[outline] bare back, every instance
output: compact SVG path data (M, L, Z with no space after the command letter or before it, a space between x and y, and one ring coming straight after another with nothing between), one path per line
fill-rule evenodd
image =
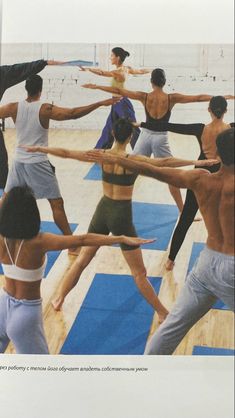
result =
M230 171L226 168L222 167L216 174L203 174L200 178L194 191L202 214L203 216L208 233L207 246L213 250L230 255L234 255L234 172Z
M103 191L106 196L114 200L130 200L132 199L134 184L132 185L122 185L112 184L109 182L105 182L103 178ZM107 163L102 165L102 170L107 173L117 175L117 176L132 175L132 173L128 170L124 170L120 165L116 164L107 164ZM113 149L113 150L109 151L114 154L120 154L118 151Z
M202 147L203 151L207 158L208 159L219 159L219 157L217 151L216 143L216 139L219 134L225 130L231 128L230 124L225 123L223 120L217 119L205 126L202 136L201 140L202 142Z
M142 103L145 105L145 109L151 118L156 119L156 120L161 119L169 112L170 112L172 107L170 101L170 95L167 94L161 90L155 90L145 96L145 103Z

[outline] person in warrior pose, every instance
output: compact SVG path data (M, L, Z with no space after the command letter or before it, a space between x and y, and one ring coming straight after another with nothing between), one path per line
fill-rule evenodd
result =
M150 340L146 347L145 354L169 355L173 353L183 338L195 323L199 321L211 308L217 299L221 299L234 312L234 199L234 131L234 127L220 132L216 139L217 152L221 161L221 168L215 173L211 173L207 170L201 169L188 171L170 168L160 168L142 161L137 161L131 157L127 159L122 156L116 156L115 163L120 165L126 169L181 188L185 188L193 190L206 226L208 234L206 246L201 253L192 270L189 274L182 290L167 318ZM107 162L114 158L110 154L105 156ZM91 151L90 156L96 157L95 151Z
M95 234L89 234L73 236L63 236L47 233L40 233L40 216L35 197L28 187L15 187L7 194L0 211L0 258L5 276L5 284L0 293L0 354L5 351L11 340L18 354L48 354L49 352L43 328L42 313L42 301L40 293L41 280L44 276L48 251L57 251L79 246L89 246L89 248L117 243L129 245L136 245L148 243L152 241L136 238L130 238L123 236L107 236Z
M212 97L211 95L202 94L198 95L187 95L176 93L166 94L163 89L166 83L166 76L163 69L157 68L152 71L151 78L152 92L148 93L140 91L132 91L117 87L108 87L92 84L86 84L82 87L93 89L97 89L130 98L131 99L140 101L144 106L146 114L146 121L153 125L162 122L168 122L170 118L172 108L178 103L185 103L209 101ZM149 157L153 154L156 157L172 157L168 141L167 132L155 131L144 128L142 130L133 152L136 155L144 155ZM180 212L183 210L183 203L180 190L169 184L169 190L177 205Z
M199 160L206 159L218 159L218 154L216 146L216 138L219 133L231 127L234 127L234 123L227 124L224 120L224 116L227 111L227 100L222 96L215 96L210 101L208 110L210 114L212 121L206 125L201 123L187 124L174 124L165 122L161 122L158 124L152 124L151 122L138 124L137 125L151 130L166 131L164 130L186 135L193 135L197 138L200 148ZM169 257L166 263L166 270L173 270L175 259L182 245L187 232L193 221L198 210L198 204L194 191L188 188L186 195L184 206L180 217L172 238ZM212 173L217 172L220 168L220 162L214 165L206 168Z
M80 118L88 114L101 106L109 106L120 99L116 98L102 101L87 106L72 108L62 108L46 103L40 101L42 91L43 79L38 75L34 75L27 79L25 87L27 92L27 99L18 103L11 103L4 106L0 107L0 118L6 118L11 117L15 123L17 135L17 143L15 155L8 177L5 190L7 192L14 187L27 185L32 189L35 194L36 199L48 199L53 213L53 219L64 235L68 235L72 233L65 213L63 200L61 196L58 184L53 167L45 154L38 154L38 155L27 153L21 146L26 144L48 146L48 132L50 120L61 121ZM76 250L71 249L71 255Z
M136 231L133 224L132 213L132 197L134 185L137 175L128 170L124 170L118 165L112 165L104 163L102 166L103 190L104 194L97 207L90 224L88 232L97 233L108 235L111 232L115 234L125 234L136 237ZM140 246L121 245L123 255L130 268L132 274L139 290L150 305L157 311L160 323L164 320L168 312L164 306L162 305L148 279L142 256ZM56 310L60 309L66 296L77 283L83 271L91 261L100 247L96 247L89 247L82 249L76 261L63 281L54 299L53 304ZM132 123L125 119L120 119L113 125L113 134L115 138L115 142L111 154L114 159L120 155L126 155L126 148L130 141L133 131ZM72 151L64 149L39 147L25 147L30 152L40 152L47 153L65 158L70 158L85 161L89 161L87 152L83 151ZM177 166L190 165L196 162L172 158L160 159L152 159L145 157L141 157L135 156L136 160L147 161L152 165L169 166ZM107 154L100 150L93 151L104 157ZM207 161L209 165L214 162ZM197 164L202 165L201 160Z
M112 48L111 57L111 64L117 68L115 70L107 71L95 68L91 68L79 67L84 71L89 71L97 75L111 78L111 86L115 88L124 88L126 80L127 80L128 74L136 75L140 75L145 74L151 71L147 69L134 69L128 66L123 65L125 60L130 54L122 48L118 47ZM122 97L117 93L113 92L114 97L119 96L121 100L117 103L112 106L111 111L102 132L101 136L96 144L95 148L100 149L100 148L107 149L112 147L114 140L112 133L112 127L114 122L120 118L126 118L132 121L136 121L134 109L132 104L127 97ZM141 130L135 128L134 133L132 137L131 144L133 149Z
M44 69L48 65L60 65L64 63L60 61L44 60L39 60L30 62L11 65L0 65L0 102L4 93L7 89L25 80L30 76L38 73ZM7 151L5 146L3 134L0 128L0 188L4 189L7 180L8 170L8 158Z

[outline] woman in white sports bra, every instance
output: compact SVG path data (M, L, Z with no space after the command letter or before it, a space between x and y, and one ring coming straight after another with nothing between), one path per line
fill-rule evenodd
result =
M139 238L130 238L123 236L118 237L93 234L88 234L77 236L63 236L47 233L40 233L40 216L36 201L30 189L21 187L15 187L7 194L0 210L0 257L5 277L5 283L0 296L0 354L5 351L10 341L12 341L17 354L49 354L43 327L42 314L42 301L40 291L41 281L44 275L47 259L46 251L63 250L75 246L111 245L117 243L125 243L129 245L137 245L150 242Z

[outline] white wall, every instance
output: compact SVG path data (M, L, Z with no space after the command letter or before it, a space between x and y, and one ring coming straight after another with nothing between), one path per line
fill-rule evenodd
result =
M175 91L189 94L206 93L214 95L233 94L233 62L234 56L233 45L155 45L125 44L124 47L132 54L125 63L135 67L162 67L166 70L168 82L166 88L168 92ZM44 80L44 88L43 101L52 102L60 106L77 106L91 103L110 96L105 93L95 90L87 90L80 87L83 83L92 82L108 85L109 79L82 72L77 67L46 67L41 74ZM35 44L2 44L2 64L10 64L43 58L67 60L80 59L93 61L95 52L95 44L68 44L39 43ZM101 108L90 115L79 120L73 121L51 123L51 127L78 129L102 129L109 111L107 108ZM171 120L178 122L205 122L209 119L206 112L207 106L206 102L201 104L179 105L174 109ZM109 51L115 45L109 44L98 44L96 48L96 58L102 68L110 68ZM131 89L150 91L149 74L148 75L129 78L126 86ZM3 98L2 103L22 100L25 96L24 83L7 90ZM144 120L144 113L142 105L137 102L133 102L138 120ZM227 121L233 121L233 103L230 102L229 111L227 115ZM6 126L14 126L8 121Z

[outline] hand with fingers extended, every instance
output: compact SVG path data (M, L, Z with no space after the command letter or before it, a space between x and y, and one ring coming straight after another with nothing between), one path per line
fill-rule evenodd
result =
M85 83L87 84L83 84L81 87L89 89L97 89L97 85L92 83Z
M79 70L85 72L90 70L90 68L89 67L85 67L81 65L79 65L77 66L81 69Z
M122 243L128 245L133 246L144 245L155 242L157 240L155 239L147 239L136 237L131 237L123 236L122 241Z
M205 160L199 160L195 162L195 166L198 167L203 167L210 166L220 163L220 161L216 159L209 159Z
M118 163L120 156L111 152L105 152L105 150L89 150L91 151L87 151L86 155L90 162L103 163L108 163L113 164Z

